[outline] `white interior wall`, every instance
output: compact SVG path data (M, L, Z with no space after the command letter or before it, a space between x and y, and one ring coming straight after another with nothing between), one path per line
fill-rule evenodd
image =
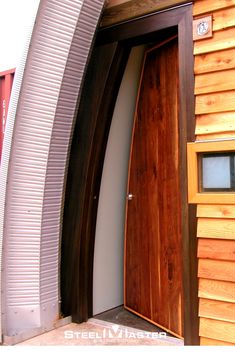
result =
M123 304L123 270L124 236L125 206L128 170L129 155L134 112L144 52L144 46L140 46L132 49L120 88L115 107L107 146L102 177L97 217L94 259L93 290L93 315L97 314Z

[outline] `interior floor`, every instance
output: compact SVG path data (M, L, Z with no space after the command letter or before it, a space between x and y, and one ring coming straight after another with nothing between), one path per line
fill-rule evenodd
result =
M122 305L94 316L94 318L105 321L124 326L126 326L145 331L152 332L164 332L164 330L156 326L136 315L125 309L123 305ZM173 336L166 332L168 336L173 337Z

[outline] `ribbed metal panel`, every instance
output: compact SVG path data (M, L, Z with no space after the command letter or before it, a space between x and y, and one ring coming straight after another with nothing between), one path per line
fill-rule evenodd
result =
M71 47L58 101L56 113L56 119L53 127L46 179L44 199L42 234L44 235L50 233L52 237L56 237L56 234L60 234L60 230L61 224L59 215L62 209L61 204L63 200L63 187L65 179L66 165L67 158L71 137L71 132L73 125L73 119L71 119L71 111L73 116L76 109L78 96L87 58L93 37L90 34L95 31L97 24L97 7L101 11L102 5L102 1L88 1L83 3L83 7L81 12L79 18ZM54 286L50 279L45 279L48 274L44 274L43 280L52 283L47 289L51 294L57 295L58 288ZM48 246L46 236L42 237L42 253L46 250ZM42 292L42 301L48 300L48 291ZM55 262L54 265L53 273L58 273L59 264ZM57 242L57 252L60 251L58 240ZM59 276L56 281L59 283ZM53 216L57 213L57 217Z
M4 286L6 317L5 334L12 335L37 327L50 328L59 315L59 260L61 220L63 205L63 197L68 154L80 86L91 44L101 10L103 5L103 1L55 0L42 0L40 5L28 55L15 122L8 173L8 182L6 186L6 194L4 240L4 269L5 281Z
M7 255L7 246L9 241L5 226L6 222L5 215L7 202L6 201L6 195L11 192L8 188L9 168L14 126L20 92L22 87L22 82L28 50L37 10L37 6L35 6L35 11L32 20L32 25L28 30L28 36L27 36L21 60L17 68L15 75L9 107L7 122L3 147L0 174L0 191L1 195L0 202L0 260L2 276L0 278L0 329L0 340L2 337L2 327L6 328L7 324L7 320L14 320L14 316L11 318L7 316L6 287L6 270L8 266L6 261ZM20 292L22 293L22 297L28 297L30 303L35 300L36 293L31 290L31 281L25 281L25 285L28 289L26 293L23 287L22 289L21 280L15 280L16 300ZM24 245L24 240L22 240L22 245L15 241L12 242L12 250L21 248L23 256L27 249ZM22 200L18 201L11 208L18 208L19 214L20 216L22 213L18 206L23 204ZM30 253L35 252L35 245L31 246ZM5 255L3 259L2 252ZM12 290L10 285L9 287L10 291ZM14 311L13 315L17 315Z

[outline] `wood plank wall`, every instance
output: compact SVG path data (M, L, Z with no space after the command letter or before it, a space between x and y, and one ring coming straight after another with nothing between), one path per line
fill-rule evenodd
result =
M194 19L212 14L213 18L213 38L195 41L194 46L195 64L196 140L208 140L235 137L235 0L194 0ZM198 243L199 309L200 323L200 345L235 345L235 197L233 205L197 205L198 225L197 229Z

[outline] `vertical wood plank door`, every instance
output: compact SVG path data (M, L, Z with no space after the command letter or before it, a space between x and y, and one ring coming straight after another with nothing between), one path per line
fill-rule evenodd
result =
M150 49L146 50L136 107L129 167L128 191L126 213L124 271L124 307L180 338L183 334L182 259L181 211L179 144L179 126L178 122L179 96L178 38L172 38Z

